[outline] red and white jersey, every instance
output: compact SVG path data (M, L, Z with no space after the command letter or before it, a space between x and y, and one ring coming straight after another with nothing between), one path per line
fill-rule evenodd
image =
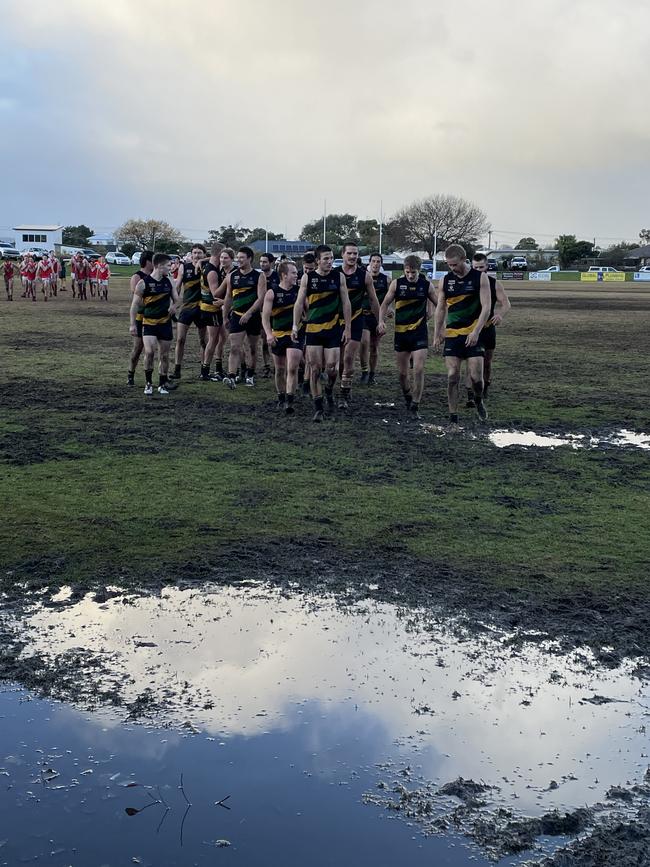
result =
M84 280L87 279L88 273L88 263L86 259L73 259L71 264L71 268L74 276L78 279Z
M43 259L38 266L38 276L47 279L51 277L52 272L52 268L49 259Z
M110 269L108 263L97 263L96 275L98 280L105 281L110 278Z
M52 267L53 274L58 275L58 274L60 270L60 264L59 260L55 257L54 257L50 259Z
M26 261L24 268L24 274L29 280L33 280L36 276L37 266L35 261L31 259Z
M4 277L7 279L11 279L14 275L14 268L13 264L9 261L4 261Z
M95 280L97 276L98 262L94 260L88 264L88 274L91 280Z

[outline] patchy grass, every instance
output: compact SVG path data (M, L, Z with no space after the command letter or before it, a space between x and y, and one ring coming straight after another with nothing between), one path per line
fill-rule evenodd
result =
M109 304L72 302L70 292L48 304L17 301L2 310L0 356L3 409L0 425L1 493L4 510L0 566L8 582L28 574L49 581L51 564L56 563L56 580L91 581L97 576L172 572L188 561L219 562L233 545L258 551L262 564L267 544L309 542L359 558L380 556L398 571L403 555L465 575L481 574L496 590L528 591L550 598L586 587L603 598L643 589L650 555L648 454L630 449L598 451L494 449L470 417L465 432L452 438L428 435L402 417L390 342L384 342L382 379L374 391L355 388L351 413L315 428L308 400L301 400L292 420L276 414L271 383L260 379L258 388L229 391L217 384L196 382L197 342L191 336L181 389L166 398L144 399L141 368L136 390L124 386L129 350L127 280L114 280ZM513 316L500 333L490 410L494 426L584 431L647 427L646 384L650 374L650 360L639 350L650 326L650 292L554 290L513 290ZM445 416L445 377L441 358L429 358L424 420L443 423ZM397 408L375 408L374 402L393 402Z

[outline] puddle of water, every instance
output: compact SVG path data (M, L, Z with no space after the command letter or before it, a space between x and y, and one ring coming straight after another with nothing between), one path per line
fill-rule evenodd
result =
M650 435L622 430L610 436L597 437L593 436L588 437L582 434L568 434L559 436L551 434L540 434L530 431L494 430L487 437L498 449L512 446L531 447L544 447L553 448L563 446L569 446L574 449L597 448L610 445L617 446L631 446L646 450L650 448Z
M642 779L647 766L647 740L643 726L650 702L640 683L625 672L589 671L587 654L550 655L537 644L518 654L503 637L489 632L481 641L451 632L449 625L380 602L341 609L334 601L294 596L256 585L238 589L166 590L161 597L117 597L99 605L89 597L65 608L36 607L26 623L32 651L53 655L82 648L104 658L125 699L134 700L145 691L164 706L149 725L124 724L124 715L101 710L91 715L8 691L0 696L3 730L0 770L8 789L0 803L5 848L0 848L0 864L61 850L49 863L100 863L213 864L217 840L229 840L228 857L244 865L269 864L269 851L285 865L376 864L436 864L456 867L488 863L478 851L456 836L425 837L393 811L364 803L364 793L378 791L378 784L424 780L443 784L460 776L497 786L489 800L534 815L602 800L609 786ZM88 671L88 693L107 682ZM585 701L596 696L614 697L614 703Z

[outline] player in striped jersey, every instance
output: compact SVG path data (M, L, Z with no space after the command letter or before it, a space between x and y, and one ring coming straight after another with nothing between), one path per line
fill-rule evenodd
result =
M127 385L133 388L136 367L143 349L142 330L142 312L138 310L135 317L135 334L132 333L133 343L130 358L130 365L127 377ZM153 252L149 251L145 251L140 254L140 269L131 277L130 284L130 288L133 297L137 287L143 279L151 274L153 269Z
M380 336L377 332L378 321L371 309L368 296L366 296L363 307L363 333L360 351L361 371L362 369L361 384L374 385L378 366ZM382 271L383 259L381 254L377 252L370 254L368 272L372 278L379 305L383 303L389 287L389 277ZM393 313L391 309L387 313L388 318L392 317Z
M230 334L229 374L223 381L229 387L234 389L246 338L250 353L250 360L246 371L245 384L250 387L255 386L255 379L258 344L262 326L261 319L261 309L267 288L265 275L253 268L254 252L250 247L244 246L237 253L237 268L226 277L224 312L224 321L227 322Z
M359 253L357 244L353 242L345 242L342 252L343 264L338 270L345 276L351 310L351 326L350 339L346 342L343 352L343 361L341 375L341 387L339 403L339 409L347 409L349 402L354 372L354 364L360 348L363 334L364 320L363 310L364 304L368 304L373 315L378 319L379 315L379 306L373 280L366 270L359 266Z
M201 349L201 364L203 364L203 355L207 341L206 332L207 323L202 316L201 305L202 294L201 279L201 263L208 259L206 247L201 244L194 244L191 250L191 261L180 263L175 282L177 292L182 285L182 296L181 307L178 317L176 333L175 364L173 373L169 378L173 380L181 380L181 370L188 332L192 324L196 324L199 334L199 341ZM209 379L201 373L201 378Z
M472 260L472 267L477 271L487 273L490 284L491 298L491 305L490 318L481 333L480 341L484 348L484 387L483 398L487 399L489 387L491 383L492 362L496 346L496 327L500 325L511 308L511 304L502 283L493 276L488 273L487 256L482 253L475 253ZM468 373L466 380L467 394L466 408L471 408L475 406L474 393Z
M317 260L317 270L303 275L294 311L292 334L294 341L298 341L305 305L308 305L306 332L306 358L309 368L311 392L315 408L313 419L317 423L323 420L323 399L320 380L323 369L327 374L325 393L329 409L333 408L333 390L339 368L341 344L350 340L351 310L347 286L343 274L333 268L333 251L328 245L320 245L314 250ZM343 313L343 332L340 325L340 309Z
M287 414L293 414L294 410L293 403L298 380L298 371L303 355L304 333L300 330L295 341L292 330L295 306L299 292L297 284L298 271L294 262L284 261L279 265L278 274L279 284L272 285L267 289L262 310L262 320L267 342L275 359L275 383L278 396L278 408L284 408Z
M150 275L145 275L136 286L130 312L130 331L133 336L137 335L136 316L142 310L142 330L144 349L144 363L146 383L144 393L150 396L153 392L152 380L155 352L158 347L159 365L159 381L158 392L162 395L167 395L169 356L173 333L171 314L179 301L176 289L169 277L169 269L170 257L162 252L153 255L153 269Z
M460 375L462 362L466 359L475 399L477 414L481 420L487 420L487 412L483 400L483 367L484 347L480 340L481 333L490 316L491 302L490 284L487 274L474 270L467 261L466 252L462 246L454 244L447 248L445 255L449 271L443 279L436 311L434 345L439 348L444 343L443 353L448 373L448 396L450 425L453 430L457 425Z
M413 418L420 419L419 408L424 388L424 369L428 353L428 322L430 307L436 304L435 290L429 280L420 272L421 260L417 255L408 255L404 260L404 275L392 281L382 303L377 329L378 334L382 336L386 330L385 322L389 306L394 302L395 308L395 332L394 343L400 384L407 409ZM413 382L410 381L410 364L413 360Z

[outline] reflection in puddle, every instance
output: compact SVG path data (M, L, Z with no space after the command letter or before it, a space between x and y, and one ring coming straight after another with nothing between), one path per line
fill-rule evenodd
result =
M464 865L485 863L481 854L450 836L423 839L407 822L387 821L396 814L363 804L364 793L410 776L443 784L462 776L496 787L489 800L536 816L554 808L571 808L601 799L610 786L641 779L646 769L643 694L638 681L623 672L590 671L588 654L550 655L539 643L518 654L504 637L488 631L481 640L451 632L449 623L380 602L342 608L331 600L288 595L256 584L242 588L168 589L159 597L118 596L98 605L89 597L67 607L36 608L27 620L28 653L58 654L80 648L102 658L121 682L120 698L132 702L146 694L155 710L155 725L126 725L104 711L89 716L41 702L19 703L15 694L0 696L11 733L4 737L0 764L11 777L13 792L3 816L9 828L37 824L50 848L77 846L77 863L121 863L144 855L143 863L212 863L217 840L231 841L230 853L241 865L266 864L269 851L280 852L283 865L360 863L391 863ZM192 808L183 827L185 860L178 851L181 818L187 806L179 786L181 772ZM88 832L74 835L64 815L75 815ZM97 674L86 670L88 700L97 684ZM96 854L103 839L114 860ZM592 696L606 696L617 701L593 704ZM29 805L20 826L17 807ZM166 804L171 808L158 835Z
M488 439L495 445L500 448L512 446L533 447L551 447L569 446L574 449L595 448L606 446L631 446L643 449L650 449L650 435L636 433L626 430L621 430L610 436L587 436L583 434L568 434L564 435L540 434L530 431L496 430L488 434Z
M521 431L497 430L492 432L488 435L488 439L495 445L500 448L511 446L555 447L569 445L575 448L581 448L583 439L581 436L569 437L559 437L548 434L537 434L531 431Z

